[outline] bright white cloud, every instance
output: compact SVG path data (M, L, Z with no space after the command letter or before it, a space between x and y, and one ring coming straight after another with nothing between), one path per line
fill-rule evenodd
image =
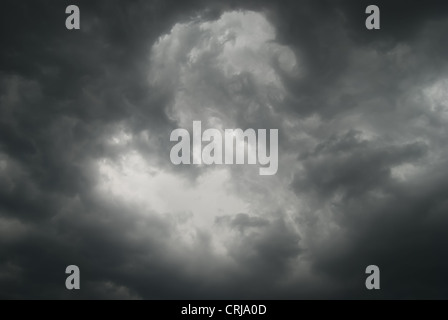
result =
M439 113L437 114L447 120L448 116L448 79L443 79L435 82L423 90L425 96L428 100L431 112Z
M256 12L234 11L225 13L216 21L195 21L177 24L154 44L151 51L151 67L149 77L151 84L163 90L168 88L174 94L174 103L167 111L170 117L181 127L191 130L193 120L201 120L204 129L215 128L224 133L224 129L237 128L239 108L243 108L248 117L257 112L271 114L275 108L272 104L273 100L281 101L286 93L276 68L295 76L299 75L300 67L296 57L292 50L275 42L275 29L263 15ZM289 228L296 233L300 232L291 216L297 211L298 201L289 187L292 176L288 170L270 179L259 176L257 166L223 166L204 169L195 182L177 173L165 171L156 166L133 147L124 149L118 160L104 159L98 160L97 166L100 176L97 187L98 194L123 201L151 214L182 217L178 226L179 238L184 244L195 245L193 240L198 230L206 230L210 236L215 253L225 253L229 245L238 235L215 224L216 218L222 216L233 216L239 213L261 216L269 220L286 216ZM120 128L107 139L109 144L131 146L138 133L132 135ZM295 154L279 159L281 165L294 170ZM245 144L241 140L236 143Z
M194 182L187 178L151 166L138 151L135 150L121 156L118 162L105 159L98 161L98 169L101 176L96 190L100 195L112 198L134 206L140 212L151 214L157 213L160 215L184 217L183 222L179 226L182 235L181 240L186 244L190 243L198 229L205 230L213 233L215 218L224 215L233 215L240 212L246 212L248 205L244 200L235 195L230 190L229 172L223 168L209 171ZM222 242L226 239L220 239L218 235L214 240L218 251L222 249Z
M239 107L234 104L240 102L248 112L266 112L259 100L268 105L268 98L282 100L286 94L275 66L279 66L283 71L295 75L299 74L299 64L292 50L275 42L275 29L267 19L260 13L248 11L233 11L224 13L217 21L179 23L174 26L169 33L161 37L152 48L150 79L152 84L170 88L175 93L175 102L169 114L181 126L188 126L194 120L210 121L210 125L219 122L231 127L238 120L233 109ZM244 99L246 90L252 90L250 99ZM255 88L248 87L255 83ZM229 98L235 100L230 103Z

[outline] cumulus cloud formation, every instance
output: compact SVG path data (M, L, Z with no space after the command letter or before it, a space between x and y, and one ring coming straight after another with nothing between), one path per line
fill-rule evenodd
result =
M366 1L243 1L236 3L217 1L78 1L82 17L81 30L69 31L64 28L66 2L41 1L30 3L3 1L0 13L2 44L0 71L0 252L0 297L11 299L177 299L244 298L248 299L371 298L447 298L445 277L448 217L445 196L447 155L448 67L444 31L448 25L448 6L438 1L412 5L402 1L377 3L381 10L381 30L369 31L364 27ZM191 132L193 121L201 121L204 129L279 129L278 172L271 176L260 176L256 165L172 165L170 133L178 127ZM365 289L365 268L373 263L381 268L381 290L374 292ZM82 291L68 291L65 287L65 267L74 264L80 267ZM402 7L406 4L409 14L402 20Z

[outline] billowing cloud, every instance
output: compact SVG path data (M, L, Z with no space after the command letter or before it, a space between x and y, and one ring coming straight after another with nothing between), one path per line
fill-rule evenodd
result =
M3 2L0 21L4 22L0 69L0 257L0 298L29 298L164 299L177 298L445 298L444 274L448 261L446 254L446 149L448 97L447 48L443 39L448 21L446 5L429 1L424 10L409 3L378 3L382 13L382 30L369 32L364 27L366 1L241 2L231 6L220 1L150 2L137 0L124 3L117 1L79 2L83 18L80 32L63 29L64 4ZM260 176L256 165L173 165L170 160L170 133L177 128L191 129L197 119L205 129L279 129L278 172L271 176ZM375 293L365 290L365 268L372 263L381 268L382 289ZM82 291L68 291L65 287L65 267L72 264L81 267ZM406 4L408 15L403 19L402 8Z

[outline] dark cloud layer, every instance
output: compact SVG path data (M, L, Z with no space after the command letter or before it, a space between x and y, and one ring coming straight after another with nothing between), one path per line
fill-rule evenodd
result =
M1 1L0 12L0 299L63 299L282 298L287 299L340 298L447 298L447 171L448 78L446 32L448 25L447 1L375 1L381 10L381 30L369 31L364 28L366 1L74 1L81 9L81 31L68 31L65 27L65 8L71 1ZM170 132L195 116L211 125L218 119L237 128L279 128L279 170L276 177L261 179L244 165L223 172L214 167L175 167L169 162ZM65 266L76 263L81 269L81 291L65 290ZM373 292L365 290L365 268L372 263L381 268L381 290ZM225 43L242 41L242 51L226 49ZM227 74L234 67L240 72Z

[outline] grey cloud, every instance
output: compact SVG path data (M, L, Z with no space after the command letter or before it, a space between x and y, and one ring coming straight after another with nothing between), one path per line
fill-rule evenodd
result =
M216 223L221 224L227 224L230 228L234 228L242 232L246 231L244 229L265 227L265 226L269 225L269 221L259 217L254 217L247 215L249 214L241 213L236 215L236 216L232 218L227 216L219 217L216 219Z
M351 131L341 137L331 137L328 141L324 141L316 146L315 150L311 154L304 157L303 161L305 168L305 177L297 176L294 183L294 188L299 192L314 192L318 195L324 197L332 196L337 192L343 193L344 198L354 198L362 196L366 192L379 188L387 190L391 182L391 167L406 163L414 163L422 158L428 152L428 147L420 143L411 143L400 146L377 146L373 143L360 140L356 136L356 132Z
M82 31L69 33L64 27L66 1L2 1L0 13L2 48L0 55L0 229L0 257L0 298L62 299L281 298L446 298L447 228L445 192L446 188L446 102L433 92L444 90L443 80L447 78L447 47L444 40L448 9L443 1L419 3L380 1L383 28L378 32L367 32L364 27L366 1L291 1L261 2L181 1L76 1L82 12ZM303 72L299 78L284 70L275 54L267 63L283 84L285 100L279 99L278 92L259 85L257 76L250 70L229 78L218 69L212 52L193 68L196 75L190 94L205 99L189 115L208 116L202 107L211 105L241 128L278 128L280 132L279 162L284 165L274 179L254 179L246 166L231 168L230 186L222 186L222 194L235 194L247 200L252 210L220 214L212 231L194 225L195 212L157 212L114 196L103 196L99 190L97 159L108 159L119 166L122 156L136 149L149 164L164 173L190 181L193 189L211 168L175 167L169 163L170 133L179 124L168 115L175 100L177 74L186 50L198 42L196 29L181 37L182 47L170 65L156 66L151 49L160 36L168 34L176 23L214 21L225 11L243 9L263 12L277 32L272 42L293 51ZM382 291L373 293L364 290L365 266L379 264L382 274ZM66 265L80 265L83 291L70 293L64 288ZM112 144L107 142L120 130L133 137L127 142ZM220 255L215 252L216 231L228 234ZM154 68L170 81L151 86ZM412 170L399 179L394 171L408 165ZM425 89L442 81L440 89L425 93ZM167 194L172 203L182 200Z

